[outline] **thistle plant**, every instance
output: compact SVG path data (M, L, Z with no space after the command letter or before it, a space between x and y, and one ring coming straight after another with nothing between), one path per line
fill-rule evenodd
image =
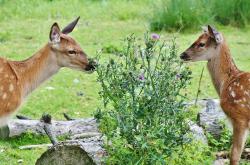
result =
M126 163L133 164L156 164L154 163L166 164L165 160L175 151L175 148L182 146L186 140L184 137L188 129L185 119L186 114L184 102L185 96L184 90L189 83L191 71L186 68L182 65L177 56L176 44L174 39L168 42L161 42L160 37L156 34L151 35L146 34L144 38L144 44L133 35L126 38L123 51L120 56L110 60L104 64L100 64L97 69L98 81L101 86L100 96L103 102L103 107L97 111L96 116L100 123L100 129L107 138L106 148L109 155L107 161L108 164L122 164Z

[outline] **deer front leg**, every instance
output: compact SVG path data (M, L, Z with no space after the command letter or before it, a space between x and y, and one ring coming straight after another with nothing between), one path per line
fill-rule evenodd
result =
M234 122L233 125L233 143L231 153L230 161L230 165L238 165L240 160L241 155L245 144L248 133L248 127L246 123L242 123L242 121L240 122Z

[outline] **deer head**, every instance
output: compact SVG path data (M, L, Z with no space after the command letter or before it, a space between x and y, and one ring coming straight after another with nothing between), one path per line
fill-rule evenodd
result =
M202 35L200 35L198 39L185 51L180 55L180 58L185 61L206 61L211 59L217 56L219 52L219 45L223 42L223 38L221 34L215 29L208 25L207 27L203 28L204 31Z
M77 19L72 22L68 25L61 31L58 24L54 23L51 28L49 37L50 41L49 42L49 46L56 56L56 58L57 62L60 67L67 67L73 69L86 71L90 71L95 69L95 68L94 64L89 62L87 56L81 48L79 44L71 37L68 34L73 31L73 30L77 23L80 17L77 18Z

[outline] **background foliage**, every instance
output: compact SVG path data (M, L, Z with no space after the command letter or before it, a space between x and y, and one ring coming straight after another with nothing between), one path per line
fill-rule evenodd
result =
M160 3L157 3L154 11L154 15L151 20L151 30L164 30L171 31L193 29L197 29L201 25L207 24L216 23L224 25L231 25L241 27L245 27L249 23L250 19L250 1L246 0L226 0L228 1L220 0L161 0Z

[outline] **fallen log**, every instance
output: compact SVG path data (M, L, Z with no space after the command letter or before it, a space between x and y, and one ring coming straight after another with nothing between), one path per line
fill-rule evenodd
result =
M51 123L51 130L54 134L55 136L64 135L68 135L72 136L76 134L87 133L92 132L98 133L98 130L96 120L93 118L88 118L86 119L78 119L66 121L56 121L52 120ZM11 119L6 127L1 128L0 133L0 138L2 139L20 135L28 132L38 134L45 134L44 127L46 124L45 122L38 120L29 120L15 119Z
M60 142L52 146L46 151L42 154L40 158L36 160L36 165L46 165L44 164L56 165L60 164L61 165L67 165L71 164L78 165L97 165L102 164L103 160L103 159L106 154L105 150L102 148L103 144L102 138L98 137L91 137L93 138L89 138L80 140Z

